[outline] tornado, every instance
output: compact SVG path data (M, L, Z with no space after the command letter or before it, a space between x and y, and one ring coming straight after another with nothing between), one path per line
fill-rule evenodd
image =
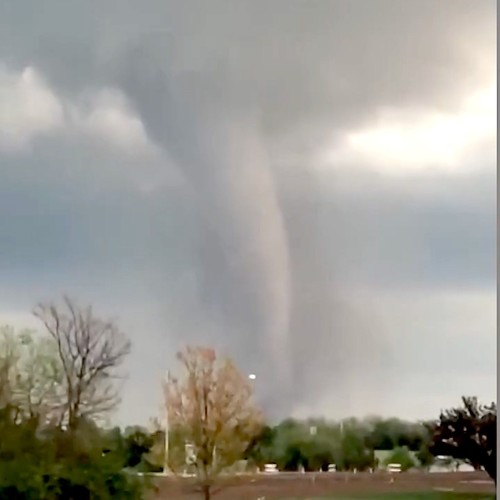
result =
M153 68L142 58L134 57L135 69L122 76L121 85L132 99L143 120L149 135L160 145L174 162L193 190L205 230L201 246L208 244L207 254L216 250L219 260L217 271L212 270L202 250L200 257L204 267L206 301L221 312L221 329L228 328L223 334L244 359L248 355L258 365L250 368L264 374L269 381L263 391L281 388L283 395L290 380L289 331L291 300L290 258L284 221L264 140L259 132L258 115L255 110L227 96L213 77L202 72L175 75Z
M232 278L226 298L233 293L239 295L245 303L240 305L245 311L250 325L260 331L246 332L249 337L244 344L252 351L252 343L258 348L256 354L270 352L273 371L280 381L287 381L288 353L288 334L290 310L290 268L288 247L284 223L268 158L256 125L249 116L218 113L216 108L206 115L201 112L198 117L193 113L183 134L185 148L173 147L173 155L194 188L205 224L215 236L224 260L226 271ZM212 279L206 284L211 291L211 283L223 277L211 275ZM186 95L184 102L191 100Z

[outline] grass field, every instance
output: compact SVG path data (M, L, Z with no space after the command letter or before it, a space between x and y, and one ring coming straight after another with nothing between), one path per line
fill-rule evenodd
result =
M496 494L472 493L440 492L436 491L434 492L402 493L386 493L369 495L364 494L345 496L314 497L304 498L294 498L289 500L387 500L469 500L492 500L496 498Z

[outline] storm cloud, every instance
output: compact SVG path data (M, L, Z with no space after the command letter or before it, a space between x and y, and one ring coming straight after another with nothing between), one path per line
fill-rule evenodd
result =
M0 312L7 321L30 322L24 315L37 300L67 292L118 318L134 343L120 419L144 421L158 412L160 379L178 347L189 341L212 344L233 356L244 370L257 373L256 391L271 416L394 414L414 418L429 417L467 392L489 400L495 397L495 223L496 145L495 2L487 0L397 1L156 1L44 3L43 11L36 2L5 2L0 15Z

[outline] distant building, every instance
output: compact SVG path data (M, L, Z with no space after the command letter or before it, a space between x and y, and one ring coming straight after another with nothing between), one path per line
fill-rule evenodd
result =
M469 472L474 471L474 468L470 465L461 460L455 459L449 456L437 456L433 465L429 469L430 472L438 473L441 472L452 472L456 471L461 472Z

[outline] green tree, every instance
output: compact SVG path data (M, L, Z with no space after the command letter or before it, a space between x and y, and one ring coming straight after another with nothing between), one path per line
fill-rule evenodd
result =
M496 483L496 465L497 461L496 450L496 441L497 437L496 426L496 404L480 405L476 397L462 397L462 407L449 409L441 413L439 420L429 426L432 438L431 452L435 455L446 455L465 461L478 470L483 466L485 470Z
M273 462L276 458L276 453L274 449L276 434L276 430L272 427L268 426L264 426L260 433L253 438L250 443L245 452L244 457L260 469L267 463Z
M58 357L56 347L48 336L37 334L33 331L25 329L18 331L7 325L0 328L0 379L2 386L0 402L15 407L18 414L29 418L39 417L46 420L52 419L59 405L60 392L62 387L62 367Z
M317 470L327 471L329 464L334 463L335 459L333 448L330 442L323 437L319 437L318 439L310 439L303 444L302 451L306 461L302 464L307 471L319 471Z
M285 449L283 454L278 458L277 463L280 470L291 471L297 471L300 466L304 466L307 470L309 467L308 458L304 452L304 443L300 442L292 442L288 443Z
M369 437L369 444L373 449L380 450L392 450L397 447L406 446L413 451L420 449L426 433L425 427L421 424L409 422L394 418L387 419L377 418L371 418L366 422L370 428Z
M100 498L105 500L116 498L133 500L142 498L146 484L138 478L123 472L122 467L123 457L118 453L103 453L107 443L101 430L91 423L81 424L76 431L70 433L57 427L42 426L38 418L15 420L9 408L5 407L0 411L0 495L0 499L39 500L60 500Z
M124 463L125 467L129 467L132 468L144 463L145 457L151 450L154 444L154 436L143 429L136 428L124 436L124 456L125 458Z
M405 471L416 466L408 447L404 446L403 447L399 447L393 450L391 454L387 458L385 461L385 465L393 464L397 464L401 465L401 470Z
M374 467L375 463L375 459L374 452L369 439L369 429L354 418L343 422L340 440L340 446L336 453L336 463L339 470L351 470L355 469L359 471Z
M434 462L434 457L431 452L428 445L427 444L423 444L416 454L416 458L417 458L421 466L426 468L431 466Z

